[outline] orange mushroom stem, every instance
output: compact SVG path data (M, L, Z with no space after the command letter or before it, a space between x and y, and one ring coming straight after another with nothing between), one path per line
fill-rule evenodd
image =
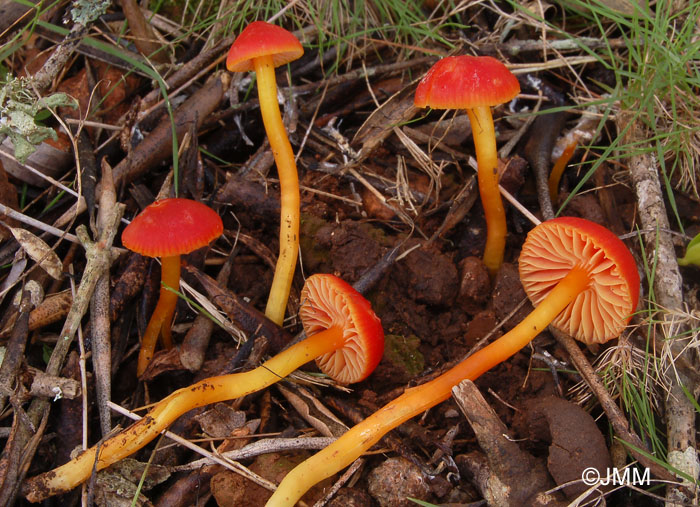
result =
M548 181L548 186L551 202L556 203L558 199L558 195L559 183L568 163L572 157L575 150L578 145L578 140L575 139L565 147L562 153L557 159L550 173Z
M177 294L168 288L178 291L180 278L180 255L161 257L161 284L158 301L142 338L137 370L138 375L141 375L152 359L159 334L162 340L162 345L166 348L172 348L172 339L171 326L177 301Z
M602 227L587 221L568 217L551 220L538 226L529 234L520 258L520 272L527 293L537 306L521 323L493 343L478 351L430 382L411 388L341 436L335 442L294 468L283 480L266 505L278 507L294 505L308 489L323 479L331 476L350 464L388 432L402 423L447 399L453 387L466 378L473 380L486 371L517 353L551 323L584 340L605 340L617 336L626 324L637 303L639 279L633 257L619 239Z
M476 57L468 55L445 57L430 68L419 84L415 93L414 104L418 107L430 107L440 109L465 108L471 123L477 161L479 190L487 227L487 236L483 257L483 261L492 277L496 274L503 260L507 230L505 212L499 189L498 158L494 125L490 107L509 101L520 92L519 82L506 66L494 58L486 56Z
M33 502L68 491L88 479L94 468L100 470L132 454L149 443L181 415L195 408L214 403L237 398L263 389L279 381L310 360L315 359L322 370L341 383L354 383L363 380L377 367L383 353L384 336L381 324L366 300L349 285L333 275L314 275L308 278L302 293L303 304L300 315L308 337L275 356L251 371L212 377L176 391L155 405L145 417L98 446L90 448L69 462L51 471L31 479L26 483L26 498Z
M227 56L227 67L231 72L255 70L261 115L265 129L276 164L280 183L280 199L281 213L279 238L280 250L266 307L265 315L278 325L282 325L292 282L298 254L300 214L300 199L297 169L294 154L283 123L277 98L277 87L275 73L276 67L300 57L304 53L301 44L295 36L283 28L260 21L256 21L247 26L234 42Z
M167 348L172 348L171 326L178 297L175 291L179 290L180 272L180 256L207 245L223 233L223 223L217 213L206 205L192 200L180 198L172 198L154 202L143 210L123 231L122 242L125 247L142 255L153 257L161 257L161 285L158 301L142 338L137 365L137 375L141 377L153 358L158 335L162 336L163 345Z

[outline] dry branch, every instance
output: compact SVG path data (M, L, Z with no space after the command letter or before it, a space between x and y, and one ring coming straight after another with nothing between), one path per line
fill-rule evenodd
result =
M682 282L671 237L666 231L670 229L655 157L646 153L631 155L628 163L637 200L640 225L645 232L643 236L648 265L655 265L654 285L648 289L653 292L657 303L663 310L655 318L667 321L683 308L683 293ZM666 403L666 419L668 458L669 464L697 480L700 471L695 436L695 411L692 403L685 394L683 387L694 394L698 386L697 374L690 365L689 352L684 350L685 342L671 339L662 345L670 347L677 376L668 377L670 388ZM636 146L648 137L632 113L620 113L617 126L622 135L623 145ZM679 488L669 487L667 491L667 503L689 503L694 499Z

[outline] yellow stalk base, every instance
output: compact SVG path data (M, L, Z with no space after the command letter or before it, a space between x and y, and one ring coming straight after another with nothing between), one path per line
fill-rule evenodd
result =
M272 358L256 369L247 372L224 375L203 380L191 386L177 390L154 406L146 416L120 433L104 441L99 448L99 458L96 464L97 447L92 447L64 465L29 480L26 485L26 498L32 502L37 502L51 496L69 491L89 478L95 465L96 470L101 470L141 449L156 437L181 415L197 407L241 397L265 388L282 379L304 364L324 354L337 349L345 343L341 328L333 327L309 337Z

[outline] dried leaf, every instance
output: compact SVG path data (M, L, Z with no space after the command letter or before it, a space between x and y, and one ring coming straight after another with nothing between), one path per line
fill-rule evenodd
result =
M213 408L195 417L206 434L215 438L224 438L229 436L246 422L246 414L242 411L237 411L225 404L221 403L217 403Z
M27 254L36 262L51 276L57 280L62 279L62 263L57 255L46 242L25 229L17 228L9 228L15 238L20 244Z

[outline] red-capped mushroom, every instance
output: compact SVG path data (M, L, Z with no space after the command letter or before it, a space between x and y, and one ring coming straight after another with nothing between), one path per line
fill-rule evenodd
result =
M507 229L504 209L499 190L498 163L494 125L490 107L510 101L521 91L517 80L504 64L491 57L463 55L443 58L433 65L420 82L415 93L414 104L418 107L429 107L437 109L466 109L471 124L478 168L478 184L487 226L487 236L483 261L493 277L502 263Z
M142 339L136 373L141 376L152 359L159 332L162 337L163 345L168 348L172 347L171 326L178 296L174 291L179 290L180 270L180 256L191 252L207 245L223 233L223 222L216 212L204 204L189 199L179 198L171 198L157 201L146 207L122 232L122 242L125 247L144 256L161 258L161 285L159 299Z
M278 325L282 325L295 268L298 252L300 213L300 201L297 169L292 148L287 136L278 105L275 67L297 59L303 55L303 49L299 41L293 34L278 26L261 21L256 21L247 26L235 40L229 51L226 64L230 72L242 72L255 70L261 114L276 164L280 183L280 201L281 209L280 232L280 251L265 312L266 316Z
M604 227L582 219L566 217L543 222L530 232L523 246L520 258L520 273L526 292L536 307L533 312L509 332L430 382L408 389L400 396L345 433L333 443L292 470L282 481L268 503L277 507L294 505L309 488L350 464L388 432L405 421L447 399L453 387L466 378L473 380L483 373L521 350L550 323L583 341L606 341L620 334L637 306L639 290L639 279L634 258L622 242Z
M384 333L380 322L365 299L347 283L332 275L317 274L308 278L301 294L302 305L300 315L308 337L275 356L254 370L209 378L176 391L155 405L145 417L120 433L89 449L67 463L51 471L31 479L26 484L26 497L33 502L68 491L89 478L94 469L100 470L142 448L181 415L197 407L240 397L260 390L280 380L315 357L320 369L338 381L344 383L358 382L366 378L380 362L384 346Z

